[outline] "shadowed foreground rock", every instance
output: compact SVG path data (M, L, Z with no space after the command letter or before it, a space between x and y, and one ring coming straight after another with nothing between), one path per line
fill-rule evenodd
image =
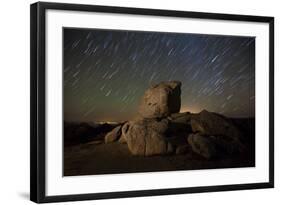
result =
M208 159L215 157L217 153L216 150L215 144L207 137L201 136L201 135L197 133L198 134L190 134L187 139L189 144L190 144L193 150L193 151L202 156Z
M243 135L241 131L232 123L232 121L221 115L204 110L198 114L192 116L191 121L191 125L193 133L199 133L204 136L208 136L211 142L216 145L216 149L218 149L224 153L231 154L239 152L243 152L245 148L241 142L241 138Z
M194 132L198 132L203 135L210 135L208 136L215 135L221 135L234 139L239 139L242 135L242 134L237 128L230 120L225 117L221 115L204 110L199 113L200 114L194 115L193 115L191 119L191 123L192 131Z

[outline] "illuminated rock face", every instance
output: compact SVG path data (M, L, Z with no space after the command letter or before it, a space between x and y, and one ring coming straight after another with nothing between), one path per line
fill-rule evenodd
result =
M165 117L173 113L177 113L180 111L181 103L181 82L177 81L170 81L166 82L162 82L147 89L141 101L138 112L143 118L158 118Z
M109 143L114 142L118 140L121 134L121 125L120 125L116 127L115 127L112 131L106 134L105 139L105 143Z
M153 119L139 119L134 121L130 121L126 126L125 131L124 128L122 134L126 140L128 147L130 151L133 155L146 156L159 155L168 154L172 152L173 148L171 144L166 140L165 135L168 129L168 120L164 119L160 121Z

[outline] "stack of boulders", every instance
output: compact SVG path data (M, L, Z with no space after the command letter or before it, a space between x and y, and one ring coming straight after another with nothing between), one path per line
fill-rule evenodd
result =
M173 148L172 144L168 142L166 138L169 125L169 120L166 118L173 113L177 113L180 111L181 101L181 83L177 81L172 81L170 82L163 82L159 84L152 86L145 92L143 97L139 106L138 117L134 120L126 122L121 128L117 127L105 136L105 141L108 142L114 141L120 136L119 142L123 143L127 143L129 149L133 155L137 155L146 156L173 153Z
M217 156L221 152L230 154L243 151L243 145L240 140L242 134L232 122L224 116L204 110L197 114L193 114L188 112L183 113L179 113L181 105L181 82L177 81L170 81L168 82L162 82L147 89L140 103L138 111L138 117L134 120L126 122L116 127L105 136L105 143L109 143L117 141L120 143L127 143L130 152L134 155L144 156L161 155L174 153L179 154L184 154L190 150L206 158L212 158Z

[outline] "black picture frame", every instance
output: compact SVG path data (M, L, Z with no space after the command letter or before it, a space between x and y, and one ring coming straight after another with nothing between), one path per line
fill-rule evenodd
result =
M209 13L163 10L136 8L115 7L77 4L53 3L39 2L31 5L30 10L30 73L31 77L30 84L30 106L31 110L30 117L30 172L30 199L35 202L40 203L85 200L90 200L116 198L162 195L222 191L268 188L274 188L274 18L262 16L236 15ZM46 11L47 9L74 11L98 12L105 13L137 14L138 15L163 16L187 18L224 20L235 21L260 22L269 24L269 116L269 181L260 183L238 184L234 184L215 186L192 187L186 188L173 188L167 189L131 191L118 192L96 193L68 195L52 196L46 196L46 192L45 187L46 183L45 178L46 159L45 152L46 140L45 136L46 130L45 124L46 100L45 61L45 39Z

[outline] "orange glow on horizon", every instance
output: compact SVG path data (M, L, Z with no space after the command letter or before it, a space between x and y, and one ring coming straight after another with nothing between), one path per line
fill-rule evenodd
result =
M181 113L184 112L198 113L202 111L202 109L196 106L182 106L180 110Z

